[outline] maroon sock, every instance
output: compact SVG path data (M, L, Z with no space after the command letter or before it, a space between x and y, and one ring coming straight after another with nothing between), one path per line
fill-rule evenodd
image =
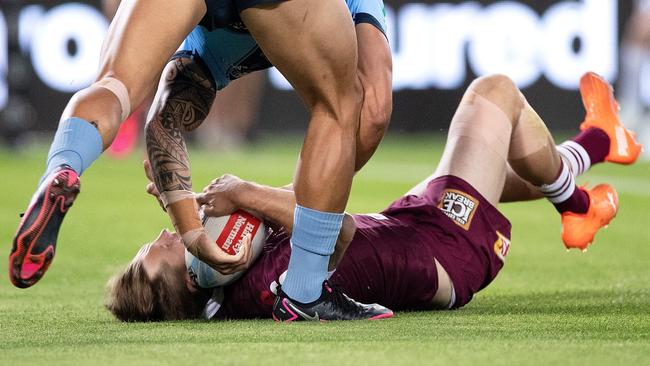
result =
M589 195L584 191L575 185L575 179L567 165L561 160L560 170L552 182L540 186L539 189L555 207L561 214L568 211L581 214L587 212L589 207Z
M592 127L582 132L572 139L577 143L583 147L589 156L591 161L591 165L603 162L609 153L610 147L610 137L601 129Z
M571 171L574 176L578 176L584 173L593 165L603 162L608 154L610 149L610 140L608 135L602 130L598 128L589 128L576 136L571 140L565 142L557 146L557 151L569 166Z
M589 202L589 196L585 191L580 188L576 186L575 190L568 200L563 202L554 204L556 210L560 213L568 212L572 212L580 214L586 213L588 210L590 205Z

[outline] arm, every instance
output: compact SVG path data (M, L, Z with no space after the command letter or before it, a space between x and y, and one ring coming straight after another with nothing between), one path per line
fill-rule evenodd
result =
M244 269L250 256L249 243L236 255L230 256L210 243L199 218L198 207L193 194L188 154L182 133L195 129L202 123L208 113L216 94L216 90L207 72L190 58L177 58L169 62L163 73L154 104L154 111L145 128L147 151L151 169L151 175L164 206L188 251L217 270L225 274Z
M232 175L224 175L211 183L197 198L198 203L204 205L204 213L211 216L220 216L229 214L239 208L253 213L265 220L273 222L285 228L288 232L292 231L294 210L296 202L294 192L286 189L269 187L252 182L244 181ZM353 238L356 231L356 225L352 216L346 213L343 222L334 253L330 258L329 270L335 269Z
M367 23L360 23L356 27L358 50L358 65L357 72L362 84L364 96L361 112L360 123L357 139L357 147L355 171L359 171L368 161L372 156L377 148L389 124L392 112L392 57L389 45L385 35L374 26Z

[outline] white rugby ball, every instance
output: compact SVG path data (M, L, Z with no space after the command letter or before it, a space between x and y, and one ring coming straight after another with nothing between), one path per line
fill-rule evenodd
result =
M215 217L204 216L202 221L209 239L222 250L228 254L232 255L236 254L243 243L244 238L249 232L252 236L251 251L251 263L255 261L261 253L267 237L267 229L262 220L244 211L237 211L229 216ZM205 263L199 260L186 250L185 255L186 266L190 275L198 285L203 288L209 288L228 285L236 280L243 275L245 271L242 271L227 275L222 274Z

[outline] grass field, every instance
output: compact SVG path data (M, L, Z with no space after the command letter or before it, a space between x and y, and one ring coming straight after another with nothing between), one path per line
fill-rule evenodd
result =
M550 204L544 201L501 206L514 225L512 247L505 267L495 282L460 311L400 313L393 319L375 322L279 325L269 320L226 322L181 322L150 324L124 324L116 321L103 309L104 285L109 277L130 260L141 244L153 238L161 228L171 226L155 202L142 192L145 182L139 157L121 162L103 158L83 177L82 195L67 218L60 235L57 257L46 277L35 287L24 291L13 288L7 279L6 259L0 260L0 365L48 364L85 365L178 365L187 364L240 365L246 364L339 365L434 365L521 364L650 365L650 163L641 163L631 167L601 165L586 175L591 183L608 182L619 188L621 207L618 217L597 239L587 253L565 251L559 237L559 218ZM371 212L380 210L432 171L443 146L439 137L398 137L386 140L369 166L356 178L349 209L353 212ZM192 152L195 189L226 171L269 184L284 184L291 179L300 139L271 140L245 152L231 154ZM30 151L17 155L0 152L0 168L5 177L0 180L0 240L5 259L9 252L12 235L43 167L44 151Z

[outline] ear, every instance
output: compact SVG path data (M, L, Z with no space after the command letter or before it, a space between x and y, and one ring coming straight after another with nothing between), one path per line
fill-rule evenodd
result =
M200 289L192 279L187 271L184 271L184 280L186 288L193 294L197 293Z

